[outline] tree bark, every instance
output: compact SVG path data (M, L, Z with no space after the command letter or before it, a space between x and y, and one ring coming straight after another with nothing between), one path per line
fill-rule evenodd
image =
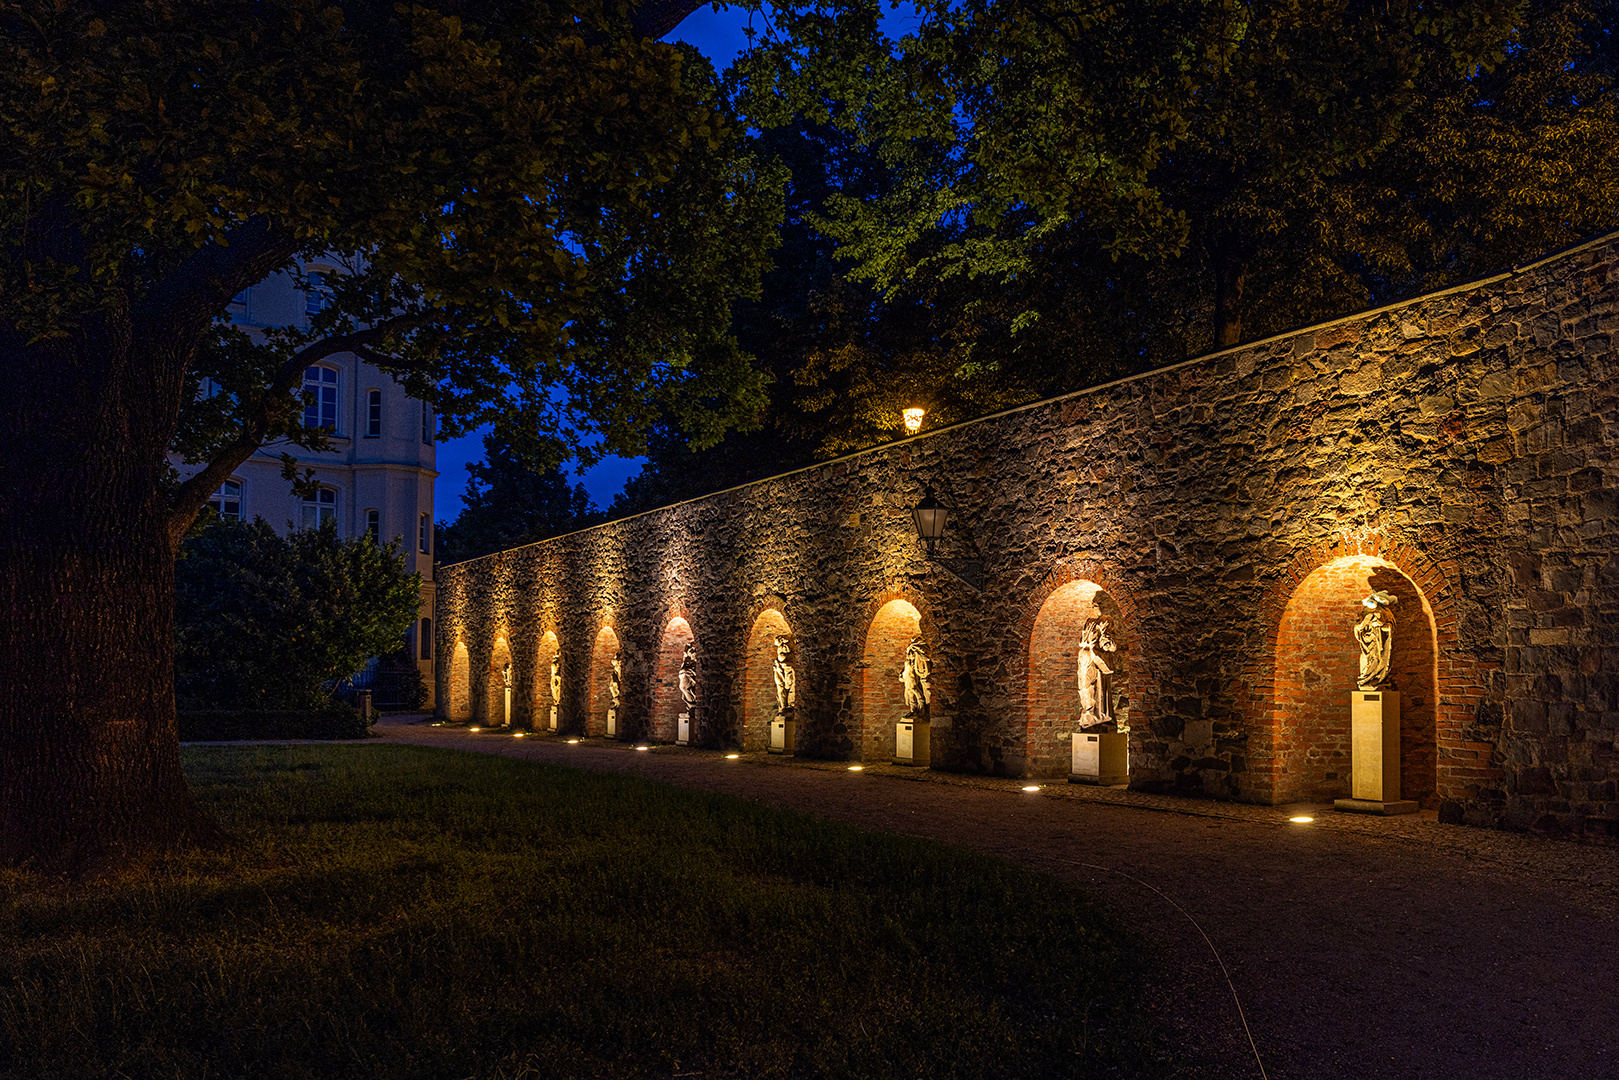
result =
M1221 349L1238 345L1242 339L1242 309L1243 295L1246 282L1246 264L1234 259L1223 259L1217 264L1216 271L1214 314L1216 348Z
M0 371L7 392L0 396L0 580L6 617L0 621L0 864L77 874L130 864L158 851L219 836L195 803L180 769L173 683L174 555L165 500L166 448L173 434L186 356L143 356L126 316L98 317L81 337L30 343L14 332L0 332Z

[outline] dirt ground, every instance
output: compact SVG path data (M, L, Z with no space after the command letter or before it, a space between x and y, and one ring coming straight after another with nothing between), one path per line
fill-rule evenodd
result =
M1619 851L1409 819L1382 819L1335 813L1328 807L1249 807L1049 783L1030 793L1018 782L879 766L851 772L845 764L658 747L640 752L619 743L431 727L424 718L389 718L376 728L384 739L627 773L800 810L883 831L920 836L982 850L1072 882L1103 902L1140 941L1152 988L1150 1000L1172 1033L1179 1076L1284 1080L1619 1079ZM1286 820L1299 812L1316 818L1307 825Z

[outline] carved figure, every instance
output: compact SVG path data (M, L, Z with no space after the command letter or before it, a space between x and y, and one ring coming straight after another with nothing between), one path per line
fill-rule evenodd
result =
M796 706L796 674L794 668L788 662L792 642L788 635L777 635L774 639L776 658L773 664L773 671L777 702L777 715L782 715Z
M615 710L619 707L621 692L621 655L616 653L612 659L608 688L610 699L610 708Z
M1362 605L1366 610L1354 626L1354 636L1361 650L1358 686L1362 689L1375 689L1386 680L1392 657L1392 633L1395 622L1390 609L1398 598L1383 590L1378 590L1362 600Z
M1103 654L1117 651L1115 644L1108 634L1108 624L1104 621L1086 622L1081 631L1077 647L1077 675L1080 705L1079 726L1083 728L1094 727L1112 722L1111 697L1111 678L1114 672Z
M906 650L904 667L901 674L901 679L908 716L926 716L931 700L930 674L931 664L927 644L922 636L916 636Z
M558 654L553 654L550 661L550 688L551 702L554 706L560 702L561 679L560 670L560 658Z
M693 644L688 644L685 648L682 663L678 675L678 687L684 702L685 711L689 713L696 706L698 697L697 674L697 663Z
M512 688L512 679L511 664L508 662L503 665L502 674L504 688L508 690Z

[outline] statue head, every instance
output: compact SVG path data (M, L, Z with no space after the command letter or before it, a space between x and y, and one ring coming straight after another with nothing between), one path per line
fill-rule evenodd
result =
M688 670L695 669L697 663L694 643L688 643L684 649L681 667Z
M782 634L774 636L774 643L778 660L783 661L787 659L791 649L791 639L789 635Z
M611 660L611 668L615 673L619 673L621 670L621 654L615 653Z
M1393 623L1391 608L1399 599L1385 590L1378 590L1363 599L1361 603L1367 614L1376 613L1381 619Z
M926 659L929 655L928 645L922 636L915 636L905 652L908 659L916 654Z

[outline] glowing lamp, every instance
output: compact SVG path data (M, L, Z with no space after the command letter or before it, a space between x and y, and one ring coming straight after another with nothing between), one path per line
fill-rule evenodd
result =
M731 760L738 759L740 755L736 753L732 753L725 755L727 760Z
M848 767L848 771L863 771L863 765L856 764Z
M1314 821L1313 817L1307 816L1295 816L1289 818L1289 821L1293 823L1310 823Z
M948 515L948 509L936 500L931 484L925 488L923 498L912 511L914 525L917 531L918 537L926 543L928 554L932 555L934 545L943 533Z
M469 732L476 733L482 730L479 726L474 726L469 728Z
M649 746L641 745L634 748L637 751L647 751L651 748Z
M903 423L908 434L913 435L917 434L921 428L925 412L922 408L912 407L903 410Z
M566 741L568 745L577 745L579 741L578 739L571 739Z
M1040 785L1031 785L1022 787L1022 791L1027 792L1037 792L1041 790Z
M521 738L525 737L525 733L521 731L513 732L513 738Z

